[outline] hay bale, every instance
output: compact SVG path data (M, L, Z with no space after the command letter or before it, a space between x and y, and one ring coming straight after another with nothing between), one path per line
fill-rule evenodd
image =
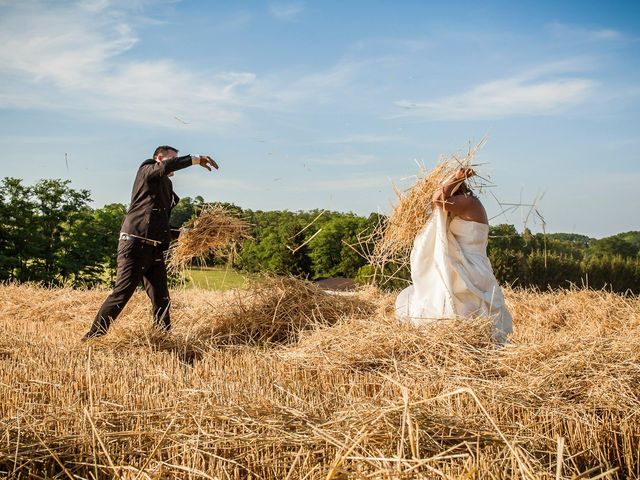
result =
M206 204L201 210L199 215L186 223L178 239L170 246L168 254L169 259L168 266L170 270L180 272L190 266L196 259L203 263L206 257L212 254L228 258L234 255L239 242L248 238L249 223L220 205Z
M375 313L376 305L365 298L334 295L325 292L311 282L290 278L273 277L264 279L254 283L249 288L233 292L233 296L225 302L224 308L214 313L211 324L199 333L209 336L216 344L282 344L296 341L301 331L320 325L332 325L342 318L348 317L365 318Z

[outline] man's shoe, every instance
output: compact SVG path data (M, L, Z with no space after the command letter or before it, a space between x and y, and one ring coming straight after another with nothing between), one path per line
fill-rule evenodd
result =
M107 333L103 331L94 331L90 330L81 338L81 342L85 342L91 339L98 338L103 336Z

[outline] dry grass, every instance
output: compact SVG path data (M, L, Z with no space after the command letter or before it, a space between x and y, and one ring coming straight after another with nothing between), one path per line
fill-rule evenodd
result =
M423 229L433 212L432 198L435 192L441 188L443 183L448 180L462 167L472 167L474 158L477 152L484 144L484 140L474 147L470 147L465 155L454 154L448 157L441 157L435 168L428 170L424 165L420 165L414 184L404 192L394 186L394 190L397 196L397 200L392 206L389 217L380 222L373 230L362 235L357 245L351 246L366 258L367 262L375 268L377 276L394 280L396 272L409 265L410 252L417 234ZM476 177L466 180L480 186L481 180Z
M8 285L0 287L0 474L10 478L262 478L266 479L395 478L640 478L640 299L599 292L577 290L543 294L529 291L505 291L514 319L513 343L504 349L494 348L486 322L446 321L424 330L397 323L390 311L393 298L370 290L351 296L330 296L301 281L269 280L263 289L218 293L193 289L173 292L175 333L168 339L151 330L147 299L138 292L106 338L85 345L78 341L107 292L100 290L77 291Z
M219 257L228 257L233 255L239 242L249 237L249 223L222 206L213 204L206 204L202 208L197 217L186 222L178 239L170 247L168 253L168 268L172 271L180 273L192 265L194 261L200 260L200 264L204 265L205 258L213 254Z
M296 341L302 331L325 325L332 325L344 317L370 317L375 310L375 304L358 297L332 295L324 292L311 283L289 278L267 278L252 282L247 289L234 291L228 297L223 308L213 311L202 334L214 340L219 344L253 345L282 344Z

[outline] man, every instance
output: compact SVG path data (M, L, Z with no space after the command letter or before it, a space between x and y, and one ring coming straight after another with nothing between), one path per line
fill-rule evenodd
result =
M143 162L139 168L133 185L131 203L121 229L117 253L117 273L115 287L98 312L89 331L83 337L83 341L105 335L110 325L118 316L142 280L146 292L152 302L154 325L161 330L169 332L171 328L169 309L170 303L164 254L171 239L169 221L171 210L180 198L172 191L172 183L168 177L178 170L197 164L211 171L211 167L218 169L217 163L208 156L177 156L178 150L167 145L157 147L152 158Z

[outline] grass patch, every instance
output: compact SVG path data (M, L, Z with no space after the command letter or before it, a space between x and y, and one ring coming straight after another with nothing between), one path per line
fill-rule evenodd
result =
M221 267L212 267L210 268L193 268L185 271L185 276L188 281L187 286L220 291L243 287L250 278L251 275L243 274L231 268Z

